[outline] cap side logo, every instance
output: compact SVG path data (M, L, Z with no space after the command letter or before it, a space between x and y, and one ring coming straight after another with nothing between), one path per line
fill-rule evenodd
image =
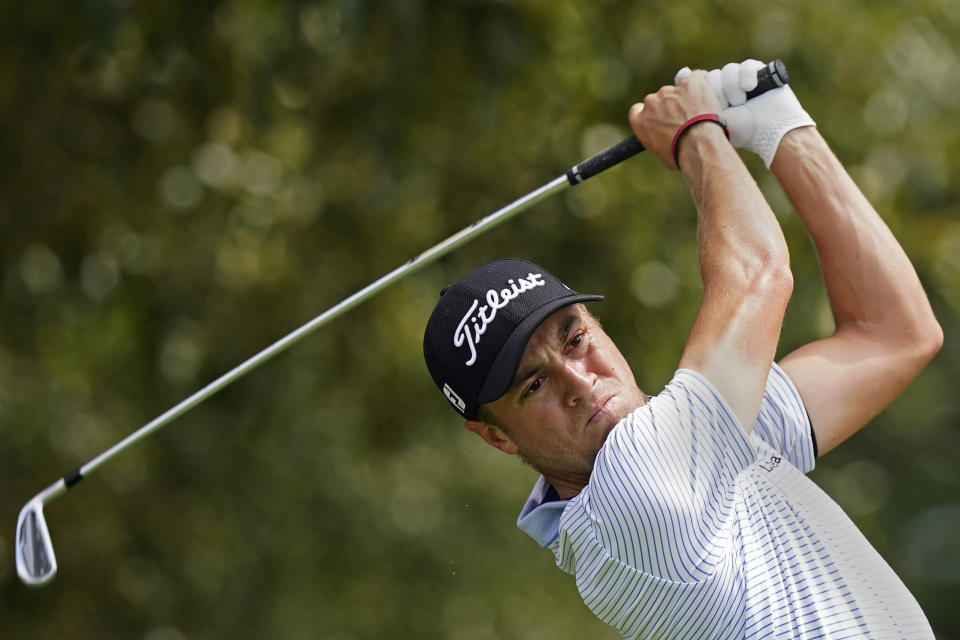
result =
M466 408L466 404L458 394L445 382L442 390L447 399L453 404L455 408L462 413L464 413Z
M476 362L477 356L476 346L490 323L495 319L498 310L504 308L510 301L515 299L525 292L546 284L542 279L542 274L529 273L526 278L508 279L509 286L499 290L492 289L488 290L485 296L486 305L479 306L480 301L475 300L456 328L453 337L453 343L456 348L466 345L470 352L470 357L465 361L465 366L471 366Z

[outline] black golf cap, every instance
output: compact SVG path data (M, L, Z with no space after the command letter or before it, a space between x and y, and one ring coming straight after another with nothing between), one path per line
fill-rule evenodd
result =
M516 259L501 259L483 265L441 291L441 296L427 323L423 346L425 361L433 379L453 407L466 419L475 419L478 405L496 400L509 390L528 341L541 323L556 310L574 303L602 300L604 296L580 294L572 290L542 267L527 261Z

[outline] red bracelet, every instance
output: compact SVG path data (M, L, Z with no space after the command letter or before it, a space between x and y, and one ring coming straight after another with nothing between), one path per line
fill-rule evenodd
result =
M678 144L682 136L688 129L697 124L703 122L712 122L722 127L727 138L731 138L726 121L717 114L701 114L688 120L678 129L673 138L671 148L676 167L679 171L679 149Z

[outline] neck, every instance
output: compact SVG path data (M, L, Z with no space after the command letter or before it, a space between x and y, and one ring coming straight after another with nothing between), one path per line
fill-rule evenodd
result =
M578 478L564 477L553 474L543 473L544 477L550 482L557 492L560 497L564 499L569 499L578 495L587 484L588 478Z

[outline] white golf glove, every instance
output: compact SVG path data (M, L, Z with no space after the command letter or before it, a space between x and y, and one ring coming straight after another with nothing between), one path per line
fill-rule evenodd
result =
M759 155L768 169L771 165L781 139L790 130L804 126L815 126L815 123L803 108L788 85L770 90L757 97L747 100L747 93L757 86L757 71L767 66L760 61L749 59L739 63L728 63L721 69L714 69L708 72L708 82L725 109L721 114L728 124L731 144L736 148L744 148ZM693 73L688 66L677 71L675 83Z

